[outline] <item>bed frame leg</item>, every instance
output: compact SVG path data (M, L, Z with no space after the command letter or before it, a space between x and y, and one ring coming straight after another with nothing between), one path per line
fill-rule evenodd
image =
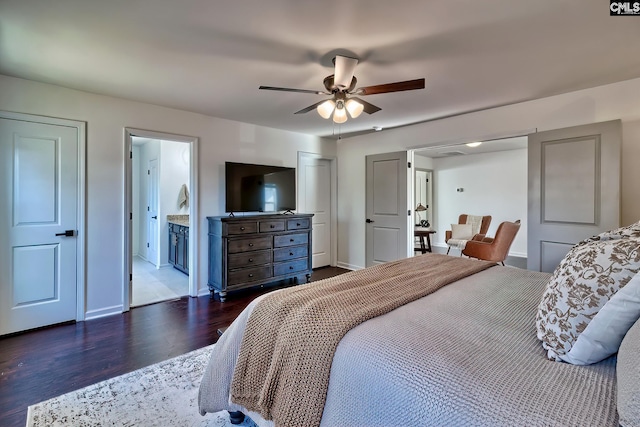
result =
M244 413L240 411L228 411L229 413L230 420L231 424L236 425L240 424L244 421L245 417Z

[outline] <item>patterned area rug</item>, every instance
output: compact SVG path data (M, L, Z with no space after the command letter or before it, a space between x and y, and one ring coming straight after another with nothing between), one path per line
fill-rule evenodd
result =
M28 407L27 426L171 426L232 427L227 411L200 416L197 406L197 397L200 382L213 347L211 345L172 359L137 370ZM247 417L241 426L256 427L252 420Z

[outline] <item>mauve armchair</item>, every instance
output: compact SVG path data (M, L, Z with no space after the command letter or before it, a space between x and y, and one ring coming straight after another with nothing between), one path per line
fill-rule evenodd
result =
M482 260L498 262L504 265L504 261L508 254L510 248L517 234L520 227L520 220L513 222L503 222L499 225L494 238L488 237L484 237L477 240L469 240L462 252L464 255Z

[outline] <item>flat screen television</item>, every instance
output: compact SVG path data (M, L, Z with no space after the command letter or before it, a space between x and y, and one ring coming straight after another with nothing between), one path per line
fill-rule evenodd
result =
M295 168L253 164L225 162L225 171L226 212L274 212L292 210L296 210L296 185Z

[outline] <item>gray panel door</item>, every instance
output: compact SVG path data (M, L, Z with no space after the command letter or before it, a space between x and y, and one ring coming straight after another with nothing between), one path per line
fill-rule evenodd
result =
M407 191L408 168L406 152L396 152L383 154L366 156L366 266L374 265L407 257L408 210Z
M527 268L531 270L552 272L573 245L582 239L620 226L620 182L621 120L612 121L536 133L529 135L528 158L528 258Z

